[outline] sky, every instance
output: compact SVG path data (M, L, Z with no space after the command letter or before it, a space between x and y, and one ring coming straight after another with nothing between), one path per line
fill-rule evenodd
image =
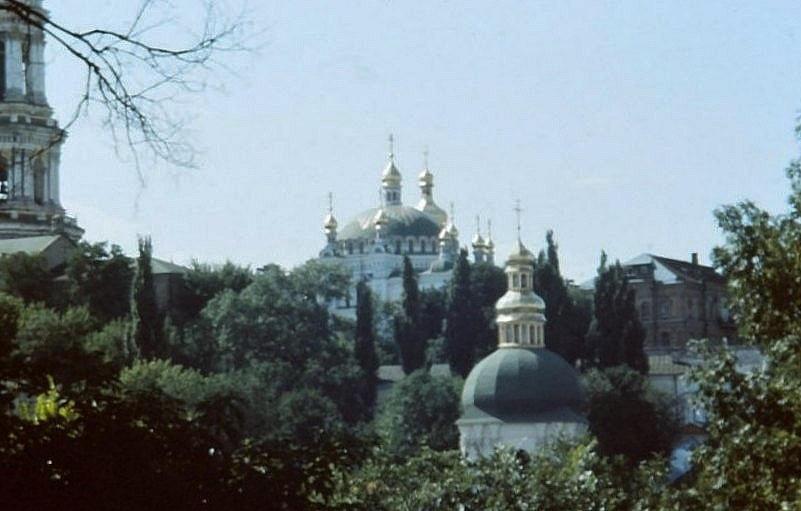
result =
M624 261L644 252L682 259L697 251L705 264L713 247L724 241L712 215L714 208L749 198L773 212L784 210L789 187L783 169L800 151L793 132L801 104L801 3L797 2L389 1L316 2L259 0L250 2L251 33L257 33L255 52L230 56L214 78L215 87L170 106L191 119L190 134L199 151L196 170L148 165L143 187L131 161L117 156L112 140L93 110L72 127L63 151L61 167L62 204L81 222L88 240L115 242L133 254L139 233L152 236L156 256L182 264L193 260L293 266L317 255L325 241L321 226L331 191L339 224L377 204L381 171L386 161L388 133L394 133L406 204L418 203L417 179L426 146L435 178L435 199L444 209L453 201L463 244L474 234L476 214L493 221L498 261L505 259L515 238L514 200L522 201L522 239L532 250L542 248L546 230L554 229L564 275L580 282L593 277L601 250ZM81 91L81 68L52 42L47 48L48 97L59 119L68 118ZM75 0L45 1L54 18L82 27L119 23L130 13L129 0ZM199 0L172 0L190 28ZM180 29L166 35L164 43L178 42Z

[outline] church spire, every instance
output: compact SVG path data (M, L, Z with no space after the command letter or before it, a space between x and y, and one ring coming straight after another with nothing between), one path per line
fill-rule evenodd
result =
M383 171L382 176L382 187L385 204L389 206L402 205L401 188L402 177L396 166L395 159L394 137L391 133L388 138L389 144L388 162Z
M523 244L519 236L520 230L520 215L521 211L519 199L514 210L517 214L517 224L518 238L517 247L509 257L504 270L507 276L508 291L496 304L498 330L499 334L499 347L528 347L539 348L544 347L545 303L533 290L533 284L534 256Z
M429 152L427 146L423 153L424 166L418 177L421 194L421 198L416 208L430 215L436 220L440 227L445 227L447 220L447 214L435 202L433 197L434 177L429 168L428 162Z

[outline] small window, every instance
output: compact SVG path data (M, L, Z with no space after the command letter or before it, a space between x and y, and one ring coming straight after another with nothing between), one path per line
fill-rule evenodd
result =
M527 274L523 273L522 273L520 277L521 281L521 288L523 289L527 289L528 283L528 278Z
M363 241L360 241L359 246L359 253L362 254L364 253L364 250L365 246Z
M427 245L425 240L421 240L420 243L420 252L422 253L426 253L427 249Z
M536 328L534 325L530 325L529 330L529 335L531 343L534 344L538 343L538 341L536 335Z
M511 325L506 325L505 329L505 342L508 343L512 342L512 329Z
M520 341L520 325L516 324L514 326L514 342L519 343Z
M519 287L519 275L516 273L514 273L512 277L513 281L513 287L515 288Z
M414 253L414 244L413 240L408 240L408 253L410 254Z
M395 247L395 252L398 254L400 254L402 249L402 245L401 240L396 240Z
M650 320L651 314L651 305L649 301L645 301L640 304L640 316L643 321Z

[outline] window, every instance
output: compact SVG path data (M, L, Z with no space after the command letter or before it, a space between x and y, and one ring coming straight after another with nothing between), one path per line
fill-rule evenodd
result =
M514 342L519 343L520 341L520 325L515 323L514 328Z
M421 240L420 243L420 252L422 253L426 253L427 249L427 245L425 240Z
M526 288L527 290L528 280L528 275L524 273L522 273L520 277L521 279L521 288L525 290Z
M513 283L512 287L514 288L518 288L519 286L519 276L517 273L513 273L512 276L512 281Z
M6 92L6 78L5 74L6 60L6 46L4 41L0 41L0 99L5 98Z
M413 240L408 240L408 253L410 254L414 253L414 244Z
M651 314L651 305L649 301L645 301L640 304L640 314L641 320L645 321L646 320L650 320Z
M508 343L512 342L512 329L511 325L506 325L505 329L505 342Z
M402 249L402 245L401 240L396 240L395 247L395 252L398 254L400 254Z
M361 241L359 243L359 253L362 254L364 253L364 247L365 249L364 243L365 242Z
M667 318L672 316L672 312L673 306L672 300L667 300L662 302L660 308L660 318Z
M530 325L529 330L529 334L530 342L533 344L537 343L536 332L535 327L534 325Z
M36 204L42 205L45 201L45 168L41 158L37 158L34 164L34 200Z

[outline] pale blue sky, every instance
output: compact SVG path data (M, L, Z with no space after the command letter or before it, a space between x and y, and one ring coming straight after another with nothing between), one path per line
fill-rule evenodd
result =
M703 262L721 238L711 213L715 207L748 197L773 210L781 210L788 190L782 168L798 152L792 129L801 103L801 4L797 2L434 2L366 1L319 2L251 1L256 29L265 30L261 51L230 63L239 74L225 81L226 91L210 91L177 107L196 117L192 132L201 151L199 170L149 169L146 189L140 189L132 165L116 159L108 137L94 120L84 120L72 129L62 160L62 196L65 207L79 218L90 240L111 240L133 250L137 233L150 233L158 256L184 263L194 257L204 260L293 265L315 256L325 241L320 226L331 190L339 223L375 204L388 133L394 132L406 203L418 202L417 176L426 144L435 178L435 197L443 207L454 201L463 243L472 235L475 214L492 217L501 260L513 242L515 197L522 200L524 242L540 249L546 228L555 229L566 275L579 281L593 276L601 248L623 261L645 251L680 259L699 251ZM50 45L48 91L59 118L65 119L81 85L78 69ZM89 12L86 0L47 1L53 15L87 25L104 21L129 0L93 1ZM175 0L176 5L197 6L197 0Z

